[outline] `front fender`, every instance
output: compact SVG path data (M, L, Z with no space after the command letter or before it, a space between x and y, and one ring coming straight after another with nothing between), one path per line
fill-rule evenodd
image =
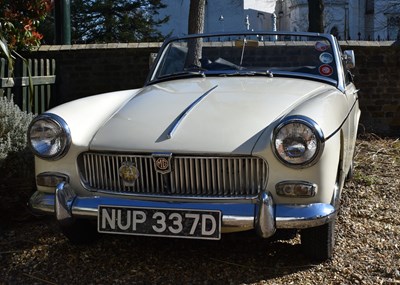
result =
M302 204L323 203L327 204L331 203L335 190L340 157L340 133L337 133L324 143L325 144L323 152L317 163L309 167L303 168L293 168L283 163L277 159L273 151L271 136L265 136L260 139L259 144L260 148L254 150L253 155L263 157L268 163L268 176L267 191L272 194L275 203L280 204ZM276 185L284 181L306 181L318 185L318 189L317 193L314 197L304 198L291 198L278 196L276 192ZM263 144L267 144L261 147L261 140Z
M269 171L268 191L273 192L274 199L277 203L288 204L330 203L334 194L339 164L341 157L341 131L348 117L350 108L345 95L337 90L326 90L326 91L312 97L298 105L265 129L258 141L253 150L253 154L259 156L263 157L268 161ZM280 162L274 154L273 147L272 136L274 129L286 116L304 116L310 118L318 124L324 135L324 142L325 146L321 156L316 164L309 167L299 169L293 168ZM275 186L278 183L287 180L307 181L318 185L318 192L315 197L305 198L291 198L279 197L276 195Z
M122 91L92 96L77 100L58 106L46 112L58 115L66 122L70 130L71 136L71 145L67 154L55 163L55 162L35 157L35 169L36 175L48 172L59 173L71 177L79 177L76 161L79 154L89 149L89 145L93 137L99 128L120 108L128 101L139 93L140 89ZM38 185L38 190L44 192L53 193L55 189L50 187L46 187ZM71 181L75 188L80 189L82 188L79 181Z
M72 138L72 143L77 146L82 146L87 147L97 130L118 110L128 101L139 93L140 89L135 89L131 90L121 91L92 96L69 102L54 108L45 113L52 113L57 115L64 119L70 129Z
M286 115L288 116L299 115L308 117L317 123L323 132L325 139L328 139L339 131L348 116L351 107L345 95L337 90L330 90L311 98L308 100L297 106Z

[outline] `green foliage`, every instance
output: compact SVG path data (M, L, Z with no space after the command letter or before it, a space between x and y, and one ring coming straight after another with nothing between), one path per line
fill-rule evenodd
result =
M360 172L356 171L353 177L353 181L354 181L359 184L368 186L369 187L377 183L377 178L373 175L366 175Z
M22 51L27 50L31 50L39 46L43 36L37 30L38 26L45 18L51 9L51 0L32 0L28 1L24 0L0 0L0 32L1 40L3 43L7 42L9 50L18 50Z
M87 43L118 42L155 41L162 40L162 35L154 28L168 21L168 17L160 20L155 20L154 15L158 15L158 10L167 7L159 0L72 0L71 4L72 30L72 41L78 43L82 42Z
M8 62L8 67L12 74L13 71L15 58L12 53L16 54L21 57L16 51L18 50L22 51L31 50L39 46L43 36L37 31L37 27L45 18L47 14L51 9L51 0L33 0L29 1L23 0L0 0L0 56L5 56Z
M13 99L9 99L4 96L0 96L0 170L2 174L2 178L10 177L15 173L20 172L18 173L26 172L26 168L24 166L32 164L33 156L27 148L27 130L29 125L33 118L33 115L20 110L18 106L14 104Z

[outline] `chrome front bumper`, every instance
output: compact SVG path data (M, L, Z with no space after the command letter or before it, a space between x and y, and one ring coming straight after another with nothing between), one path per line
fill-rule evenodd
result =
M334 206L330 204L319 203L304 205L274 205L272 196L270 194L263 192L257 198L245 202L225 201L222 202L213 200L204 202L170 202L127 199L95 196L93 197L78 197L68 183L63 182L58 185L55 194L44 193L37 191L30 199L29 203L31 208L35 211L45 213L54 214L59 222L63 224L72 223L74 218L97 218L99 205L135 207L168 208L212 210L220 210L222 213L222 232L237 231L241 231L255 229L260 236L266 238L271 236L275 233L276 229L298 229L318 226L327 223L336 217L337 212Z

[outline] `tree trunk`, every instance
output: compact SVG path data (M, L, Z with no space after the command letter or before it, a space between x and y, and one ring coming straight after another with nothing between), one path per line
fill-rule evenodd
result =
M202 33L204 32L205 10L206 0L191 0L190 3L189 19L188 26L188 34L197 34Z
M189 19L188 24L188 34L199 34L204 32L205 10L206 0L191 0L190 3ZM195 66L200 66L200 59L202 55L202 44L201 39L196 39L188 42L188 53L186 61L186 67Z
M308 0L309 14L308 13L309 26L308 30L309 32L313 32L324 33L323 14L324 9L324 5L323 0Z

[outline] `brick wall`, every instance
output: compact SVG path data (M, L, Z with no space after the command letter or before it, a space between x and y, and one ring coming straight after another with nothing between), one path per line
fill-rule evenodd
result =
M158 51L161 44L157 43L126 43L124 44L107 44L85 45L59 46L41 46L39 50L33 53L23 55L28 58L52 58L56 59L56 96L53 96L51 105L56 105L76 99L96 94L112 91L136 88L143 86L149 70L149 55Z
M128 89L141 87L144 83L148 74L150 53L156 53L160 48L160 43L131 43L129 44L107 44L60 46L43 46L37 51L25 56L31 58L55 58L57 63L57 86L56 95L52 99L52 104L57 105L75 99L95 94L111 91ZM386 136L400 136L400 44L395 42L367 42L349 41L340 43L343 49L354 49L356 56L356 69L354 70L356 85L360 90L359 95L362 112L360 131L367 131Z
M354 70L356 87L360 89L359 94L360 104L362 111L361 123L366 130L372 132L382 135L386 135L400 137L400 43L391 41L389 42L360 42L351 41L347 42L341 42L342 49L354 49L356 56L356 69Z

